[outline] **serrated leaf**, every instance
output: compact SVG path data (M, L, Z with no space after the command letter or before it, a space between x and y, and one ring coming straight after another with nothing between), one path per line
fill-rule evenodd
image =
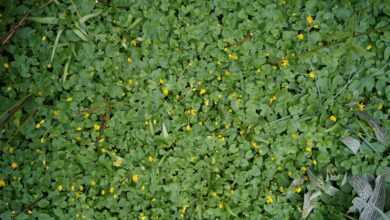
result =
M364 177L356 176L354 176L350 178L349 182L353 188L356 193L364 200L367 201L371 194L372 194L373 190L368 180L368 178Z
M315 203L317 198L321 195L321 192L319 191L313 192L315 193L309 192L305 193L304 198L304 202L302 210L302 217L303 219L307 218L315 207Z
M386 130L382 127L381 127L379 123L366 112L358 112L358 114L359 118L360 118L368 123L373 129L376 137L378 141L382 143L382 144L386 144L387 142L387 134Z
M356 139L352 137L347 136L349 137L345 137L341 139L341 142L344 144L355 154L359 151L361 145L359 140Z

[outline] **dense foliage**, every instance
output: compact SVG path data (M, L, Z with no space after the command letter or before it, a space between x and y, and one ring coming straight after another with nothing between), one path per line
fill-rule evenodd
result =
M301 219L304 194L316 190L307 174L310 170L329 184L341 190L331 196L325 193L320 196L308 219L333 219L358 218L357 214L346 214L353 197L352 187L343 184L343 176L364 174L379 175L389 164L389 145L385 131L389 129L390 85L389 63L390 59L390 5L378 0L365 1L269 0L262 1L244 0L194 0L30 1L1 0L0 32L2 36L30 10L28 22L18 30L8 44L2 47L0 62L0 112L5 112L18 101L22 101L0 127L0 219L285 219ZM359 141L360 149L354 153L340 140L346 137ZM357 113L377 121L374 125Z

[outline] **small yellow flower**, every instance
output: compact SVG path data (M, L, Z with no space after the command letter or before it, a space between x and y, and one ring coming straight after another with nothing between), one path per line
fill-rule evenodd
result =
M306 147L305 148L305 152L310 153L312 152L312 148L308 146Z
M302 190L303 189L299 186L296 186L294 189L295 194L296 193L300 193Z
M148 156L148 161L150 162L154 162L155 160L156 159L152 156Z
M211 194L213 197L217 197L218 196L216 192L212 192Z
M77 127L76 130L77 131L81 131L83 129L81 127Z
M209 105L209 100L207 99L204 100L204 105L207 106Z
M165 83L166 82L162 79L160 79L159 82L161 85Z
M295 132L291 134L291 138L294 140L298 140L299 136L300 135L296 132Z
M313 25L314 19L312 16L307 16L306 19L307 25L310 27Z
M357 110L361 112L365 110L365 106L363 102L359 102L358 104L357 102L356 108L357 106Z
M124 161L124 159L120 157L116 157L116 158L113 162L113 166L117 167L121 167L123 165Z
M134 175L132 176L132 180L134 183L138 183L140 179L140 176L138 175Z
M9 69L10 67L11 66L7 63L4 63L3 65L5 69Z
M57 191L61 191L59 192L63 191L63 186L62 185L58 185L57 187Z
M297 35L297 39L301 41L305 40L304 39L304 35L305 34L301 33Z
M251 143L251 148L254 149L258 149L258 147L256 143L254 142Z
M72 102L73 100L73 98L71 97L67 97L66 100L66 102Z
M46 36L42 36L41 40L44 41L48 40L47 39L47 37Z
M337 119L335 115L331 115L329 118L330 121L335 122L337 121Z
M128 64L132 64L132 62L133 62L131 57L128 57L127 60Z
M6 185L6 183L4 179L0 178L0 189L4 188Z
M317 161L316 160L312 160L311 162L315 167L317 165Z
M269 101L269 104L271 104L277 100L277 97L275 95L271 97Z
M308 171L307 170L307 167L303 166L302 168L301 166L301 171L304 172Z
M115 191L115 188L114 187L110 187L109 191L112 195Z
M15 170L16 169L18 168L18 164L16 162L12 162L11 164L11 168Z
M206 94L207 90L203 88L201 90L200 88L199 95L203 95Z
M233 61L238 60L238 57L236 53L229 53L228 58Z
M191 125L189 123L185 128L186 131L191 131L192 129Z
M95 131L99 131L101 127L99 124L94 124L94 129Z
M272 204L273 203L273 199L271 195L267 195L265 199L266 199L266 203L268 204Z
M134 84L134 81L131 79L130 78L127 82L128 85L131 86Z
M225 206L223 202L219 202L218 208L219 207L221 209L223 209Z
M191 116L196 116L197 112L195 109L191 109L189 113L190 113Z
M41 128L45 121L46 120L42 120L36 124L35 127L36 128Z
M367 50L371 50L372 48L372 44L368 44L366 48Z
M164 96L168 96L169 94L169 89L165 87L164 86L161 90Z
M137 41L138 40L135 39L131 40L131 45L134 47L138 46L137 45Z
M52 67L53 66L49 63L47 66L48 69L51 69Z
M280 65L283 67L287 67L289 64L289 63L288 59L285 58L280 61Z
M52 114L53 114L54 117L58 117L60 115L60 111L56 110L54 110Z
M314 71L311 71L308 73L308 77L313 80L316 78L316 73Z
M101 191L101 195L105 195L105 193L106 193L104 189L102 190Z

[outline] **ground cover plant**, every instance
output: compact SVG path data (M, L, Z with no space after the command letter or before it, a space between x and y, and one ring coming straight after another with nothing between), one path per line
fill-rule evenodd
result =
M0 219L293 219L385 219L390 205L389 137L390 77L389 71L390 51L390 5L388 1L372 0L368 1L234 0L117 0L93 1L77 0L25 1L3 0L0 4L0 34L1 38L0 75Z

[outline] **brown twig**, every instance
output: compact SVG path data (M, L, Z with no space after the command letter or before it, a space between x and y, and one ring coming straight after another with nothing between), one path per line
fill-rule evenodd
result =
M30 14L30 12L27 12L21 19L18 23L11 27L11 28L5 36L1 38L1 46L3 46L9 42L14 35L18 30L18 29L24 25L27 19Z

